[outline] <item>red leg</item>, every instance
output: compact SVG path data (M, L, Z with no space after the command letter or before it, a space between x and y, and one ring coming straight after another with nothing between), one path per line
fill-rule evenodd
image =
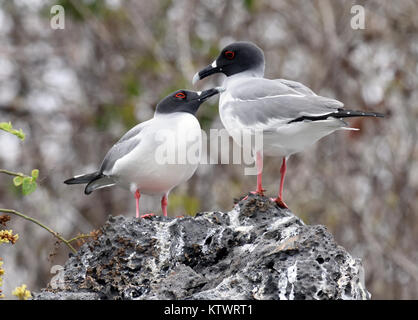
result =
M257 176L257 186L256 193L263 195L264 190L262 187L262 180L263 162L263 156L261 152L262 151L258 151L256 155Z
M281 176L280 183L279 192L277 198L273 200L282 208L288 208L288 206L284 203L282 199L283 193L284 181L286 170L286 159L287 158L283 157L282 165L280 169Z
M139 190L136 190L135 194L134 194L136 202L136 218L137 218L141 217L139 215L139 200L141 196Z
M263 161L263 155L261 151L258 151L256 154L256 159L255 159L257 170L257 187L256 191L252 191L249 193L253 194L257 194L264 195L264 191L265 191L262 187L262 181ZM246 200L248 197L248 195L242 199L242 200Z
M167 216L167 209L168 199L166 193L162 198L161 203L162 211L165 217Z
M282 165L280 171L281 175L280 186L279 193L279 197L282 198L283 193L284 181L286 170L286 159L284 156L283 159Z
M145 214L141 216L139 214L139 200L141 196L139 190L136 190L135 194L134 194L136 201L136 218L149 218L155 215L153 214L155 213L151 213Z

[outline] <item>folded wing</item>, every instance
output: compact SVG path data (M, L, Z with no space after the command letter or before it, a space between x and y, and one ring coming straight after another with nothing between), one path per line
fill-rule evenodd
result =
M253 78L235 82L233 87L228 89L229 95L222 106L223 118L229 122L234 123L242 128L248 128L268 131L280 124L291 123L294 119L299 119L304 116L312 117L329 115L344 107L342 102L336 100L316 95L312 90L297 82L282 79L274 80L259 78L256 79Z
M131 129L114 145L112 147L108 152L105 157L101 165L100 172L106 175L110 175L114 166L116 161L122 158L128 154L136 147L141 143L141 134L144 128L150 124L152 119L141 123L137 125Z

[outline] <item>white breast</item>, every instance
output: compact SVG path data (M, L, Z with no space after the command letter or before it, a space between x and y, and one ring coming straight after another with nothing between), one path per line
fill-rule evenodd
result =
M167 115L158 115L153 119L153 123L141 132L141 143L126 156L118 160L115 164L112 174L121 186L132 190L139 189L141 193L152 195L161 195L168 192L177 185L188 180L194 173L197 168L200 159L201 149L201 129L198 121L192 114L180 112Z
M248 78L248 76L238 74L233 76L229 77L224 80L223 87L227 89L221 93L219 103L219 110L220 118L225 128L233 139L238 145L242 147L243 135L246 134L252 134L252 129L245 126L241 123L238 117L234 116L239 112L238 107L236 102L240 99L232 96L231 92L231 88L238 85L239 86L242 81Z
M219 106L219 110L220 118L225 128L228 132L233 138L238 145L241 145L240 139L239 135L241 134L242 127L239 122L237 122L235 118L231 116L232 112L234 109L234 102L236 99L231 95L231 91L227 88L233 86L235 81L240 80L233 77L229 77L224 80L223 86L226 90L220 94Z

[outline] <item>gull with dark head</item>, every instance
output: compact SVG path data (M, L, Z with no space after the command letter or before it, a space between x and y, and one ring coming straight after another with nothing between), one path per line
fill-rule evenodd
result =
M278 195L275 199L279 206L287 208L283 200L283 187L286 168L286 161L290 155L301 151L333 132L339 130L358 130L350 127L342 118L355 117L384 117L379 113L348 110L343 109L343 103L334 99L320 96L316 94L309 88L299 82L282 79L264 79L265 62L263 50L251 42L236 42L224 47L215 61L193 76L193 83L216 73L222 73L227 76L223 84L225 91L220 94L219 110L221 121L229 133L237 143L241 144L241 138L243 134L254 134L261 132L263 139L263 146L262 150L253 149L257 170L257 193L263 194L262 181L263 155L269 156L282 157L280 185Z
M66 184L87 184L84 191L87 195L98 189L116 185L131 191L134 195L136 202L136 217L139 217L139 199L142 194L161 196L161 204L163 215L167 216L168 193L176 186L186 181L193 175L199 164L201 149L201 127L195 115L201 104L212 96L218 94L222 88L213 88L205 91L199 92L184 90L179 90L167 96L158 104L153 118L137 125L128 131L107 153L99 169L92 173L76 176L65 181ZM190 149L196 153L191 157L183 157ZM185 161L178 161L180 157Z

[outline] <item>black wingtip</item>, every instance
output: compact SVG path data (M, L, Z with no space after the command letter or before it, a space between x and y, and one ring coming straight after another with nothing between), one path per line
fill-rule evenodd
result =
M385 117L385 114L376 112L371 112L354 110L347 109L349 110L343 109L342 108L337 110L339 111L332 116L337 117L378 117L382 118Z
M95 172L88 174L81 175L70 178L64 181L64 183L68 185L77 184L83 184L91 182L91 181L96 179L101 176L101 173L97 171L98 172Z
M73 184L74 178L71 178L66 180L62 183L69 185L69 184Z
M62 183L69 185L72 184L74 184L75 179L74 178L71 178L66 180Z
M296 122L299 122L307 120L312 121L325 120L329 118L330 117L342 119L342 118L363 117L377 117L381 118L385 117L385 115L381 113L352 110L346 110L341 108L334 112L328 114L317 116L302 116L292 120L288 122L288 124Z
M86 186L84 192L87 195L91 194L96 188L94 188L94 182L102 178L103 176L102 174L98 174L98 175L89 181Z

